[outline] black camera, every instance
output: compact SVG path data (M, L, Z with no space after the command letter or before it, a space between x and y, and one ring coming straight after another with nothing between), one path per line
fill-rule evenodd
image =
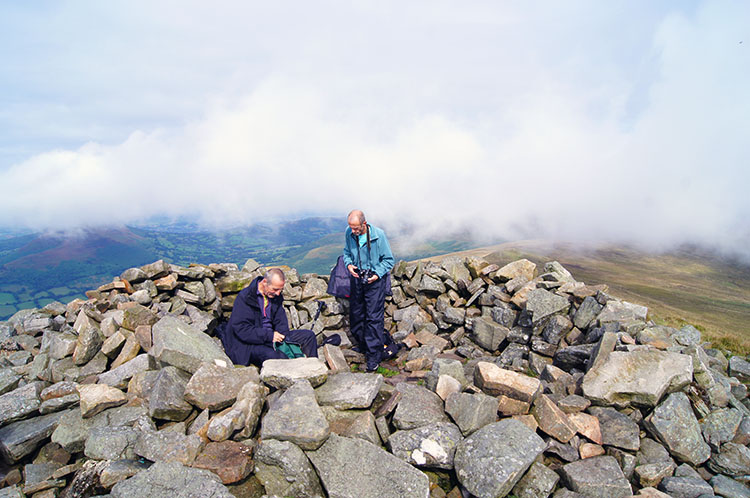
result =
M361 283L364 284L368 284L369 279L374 275L376 275L376 273L370 269L366 269L358 268L357 271L358 277Z

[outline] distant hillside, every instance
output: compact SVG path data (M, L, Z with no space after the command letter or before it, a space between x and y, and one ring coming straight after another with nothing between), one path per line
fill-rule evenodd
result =
M481 256L492 262L502 265L520 258L526 258L538 264L556 259L569 270L577 280L592 284L607 284L612 294L627 300L648 306L651 318L659 323L675 326L690 323L704 332L704 339L737 352L750 353L750 266L688 248L663 254L652 254L625 247L603 247L586 250L562 244L553 245L544 241L522 241L474 249L459 254Z

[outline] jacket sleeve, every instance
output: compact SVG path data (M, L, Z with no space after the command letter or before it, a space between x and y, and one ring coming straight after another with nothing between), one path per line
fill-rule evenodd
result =
M282 302L278 302L280 303L275 307L274 315L272 321L275 330L285 335L289 332L289 329L287 317L283 307Z
M345 244L343 252L344 260L346 267L350 264L356 264L355 261L353 251L353 240L351 234L352 233L350 228L347 228L345 234Z
M378 237L378 248L379 260L373 264L374 269L378 275L379 278L383 278L394 266L395 262L392 252L385 233L381 230Z
M255 314L249 306L245 302L238 299L235 304L232 314L232 331L237 338L244 343L257 345L264 344L272 345L273 335L273 331L266 329L261 326L256 326L256 319Z

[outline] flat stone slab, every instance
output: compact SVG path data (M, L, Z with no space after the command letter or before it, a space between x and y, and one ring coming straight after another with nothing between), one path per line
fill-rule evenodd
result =
M208 409L212 411L217 411L233 404L242 386L251 381L258 383L260 379L258 369L254 366L239 368L225 368L209 363L205 363L194 373L185 387L184 396L185 400L201 409Z
M235 498L221 482L217 475L207 470L187 467L175 462L158 462L130 478L118 483L112 488L110 496L114 498L147 498L164 497L195 498Z
M305 452L314 466L329 497L376 498L427 498L429 494L429 480L425 474L379 447L360 439L347 438L332 434L318 450Z
M657 404L665 393L676 391L691 383L693 375L693 365L691 356L671 352L650 350L639 350L631 352L611 352L603 364L590 370L585 375L582 386L585 396L596 403L623 407L632 404L639 406L652 407Z
M344 410L356 408L370 408L384 381L383 376L379 374L342 372L329 377L327 381L314 391L318 402L322 406L332 406L340 410Z
M53 413L15 422L0 428L0 455L5 462L14 463L19 461L26 456L34 452L53 432L62 417L74 410Z
M688 398L683 392L676 392L671 394L644 419L645 427L664 444L672 455L679 460L697 466L706 461L711 455L710 447L703 438L700 427Z
M134 449L141 431L129 426L111 427L93 427L89 432L85 443L84 454L89 458L97 460L110 460L135 459L136 455Z
M80 398L80 409L83 418L89 418L109 408L115 407L126 403L128 397L121 390L104 384L87 384L78 386L78 391Z
M478 362L474 371L474 380L476 385L486 393L493 396L504 396L531 404L541 389L541 381L535 378L502 368L492 363L486 362Z
M0 396L0 426L25 418L37 411L41 403L40 393L44 387L44 383L40 382L32 382Z
M528 293L526 305L526 310L532 313L532 317L533 323L537 324L542 320L550 316L565 311L570 305L568 299L562 296L553 293L546 290L537 288L532 290Z
M148 397L149 413L152 418L166 420L177 421L181 421L188 417L193 408L184 398L185 388L190 378L189 374L178 369L172 366L166 366L159 371L152 387L148 393Z
M142 457L155 462L174 462L185 465L191 465L204 446L203 440L197 435L186 435L172 431L141 431L137 439L134 449L135 454Z
M155 323L152 328L153 344L150 353L159 360L191 373L195 373L204 361L224 367L231 367L233 364L220 345L209 336L174 316L165 316Z
M614 457L610 456L599 456L581 460L564 465L561 470L563 480L571 490L589 497L608 498L629 497L633 495L631 487Z
M437 468L449 470L453 468L455 450L457 445L463 438L460 429L452 423L444 422L433 424L410 430L397 431L389 436L387 443L388 447L392 454L410 464L418 467Z
M456 475L461 484L473 495L480 497L494 497L507 495L517 483L546 446L542 438L520 421L513 419L506 419L484 426L458 444L454 459Z
M285 389L289 387L298 380L303 379L307 380L314 388L324 383L328 377L329 371L326 365L317 358L296 358L294 359L271 359L264 362L260 373L260 377L263 382L268 385L278 389Z
M454 393L447 398L445 404L445 410L459 427L462 433L466 436L487 425L497 421L498 399L482 393L473 394L465 393Z
M588 411L592 415L598 419L602 444L637 452L640 446L640 430L637 424L630 418L612 408L604 407L590 407Z
M146 354L142 354L137 356L133 359L109 371L99 374L98 379L99 383L122 389L127 387L129 380L138 373L150 370L157 369L157 363L152 355Z
M319 448L330 435L330 426L316 400L314 391L307 380L303 379L297 381L274 401L262 421L260 434L262 439L274 439L291 442L306 450L313 450Z
M233 441L224 441L220 442L209 442L195 460L191 466L195 468L202 468L213 472L219 476L223 484L230 484L240 481L246 477L252 472L253 466L253 462L251 457L252 451L251 447L241 443Z

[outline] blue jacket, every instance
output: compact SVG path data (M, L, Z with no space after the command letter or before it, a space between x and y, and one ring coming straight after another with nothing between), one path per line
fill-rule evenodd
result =
M393 268L395 261L385 234L381 229L372 225L368 225L370 229L370 249L368 250L366 240L361 247L358 242L360 237L352 234L351 228L346 228L345 241L345 245L343 254L346 265L352 264L359 268L374 270L381 279Z
M286 335L289 331L288 321L283 306L283 297L280 295L269 299L267 312L271 319L272 329L264 328L262 322L262 311L258 301L258 284L263 277L257 277L251 284L240 292L236 298L228 325L220 338L227 354L236 365L248 365L253 348L261 345L272 346L274 330Z

